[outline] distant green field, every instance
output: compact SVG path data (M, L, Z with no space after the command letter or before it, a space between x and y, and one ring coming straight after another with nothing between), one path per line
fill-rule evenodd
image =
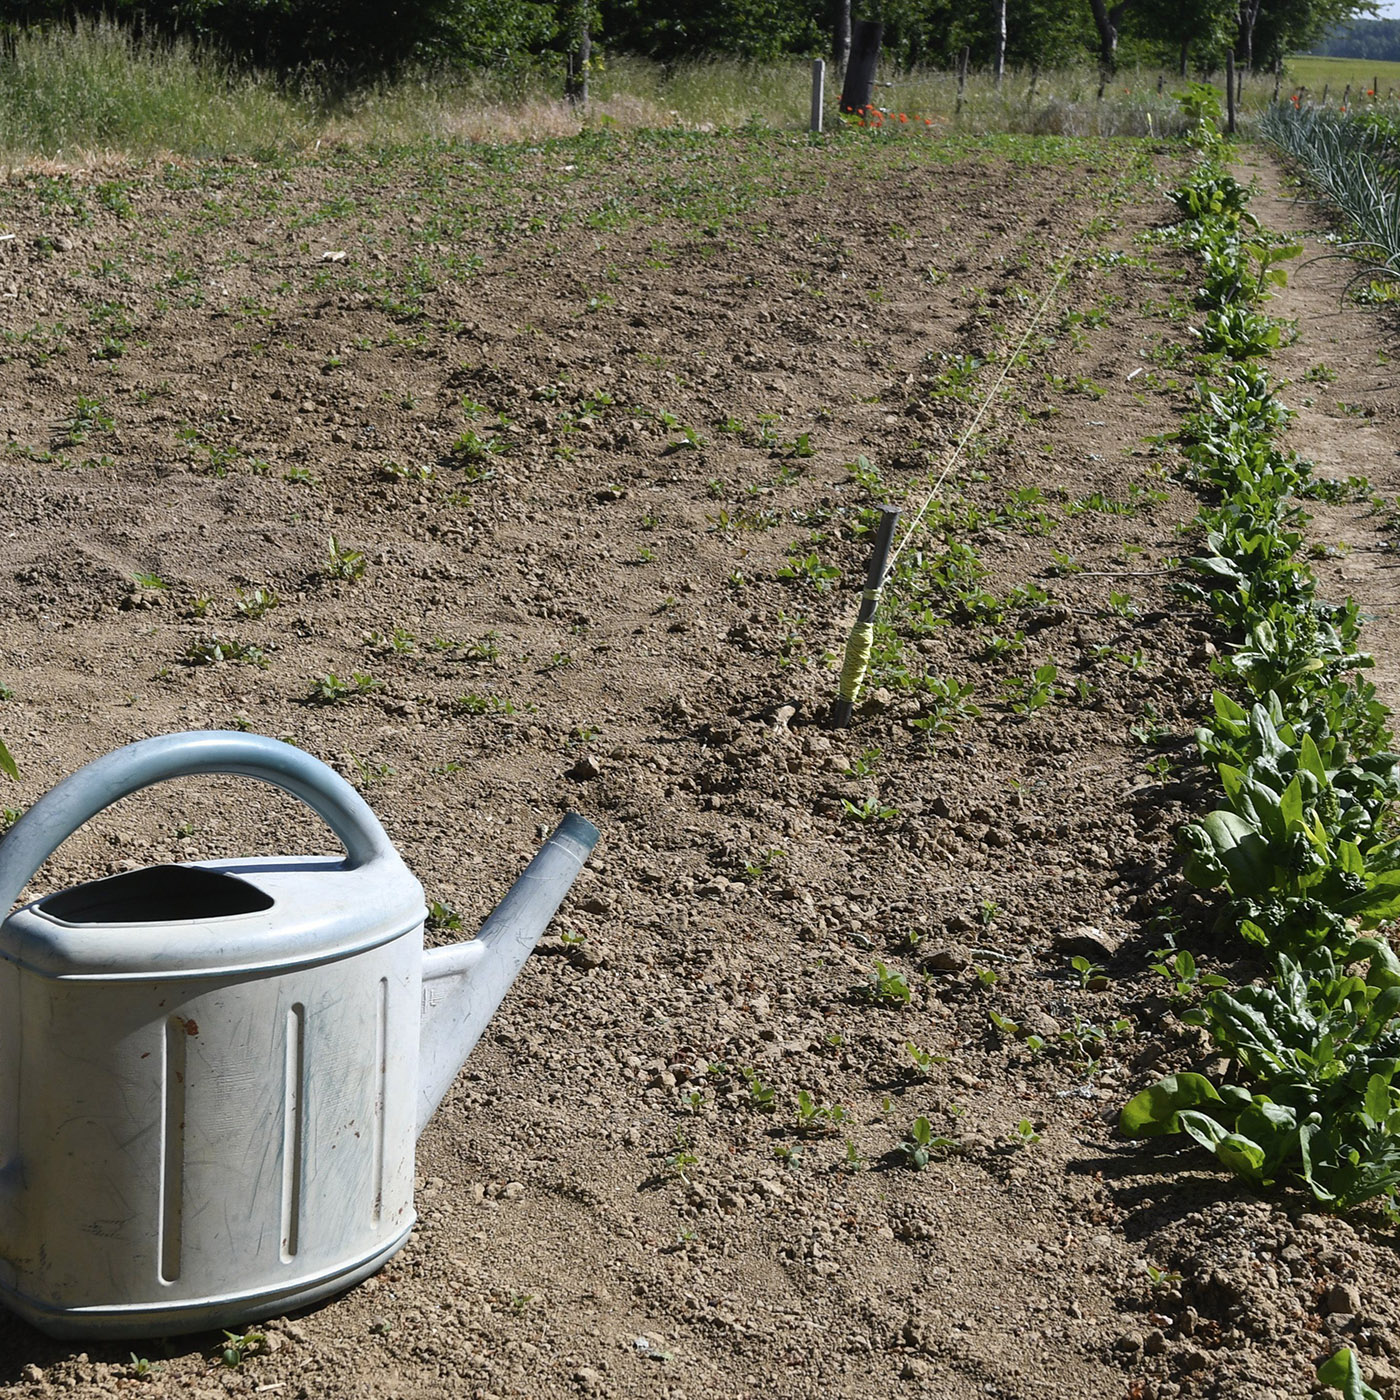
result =
M1300 55L1288 58L1284 81L1292 91L1304 85L1314 94L1320 94L1325 85L1330 95L1340 98L1347 85L1351 85L1353 96L1364 95L1378 80L1382 99L1389 93L1400 95L1400 63Z

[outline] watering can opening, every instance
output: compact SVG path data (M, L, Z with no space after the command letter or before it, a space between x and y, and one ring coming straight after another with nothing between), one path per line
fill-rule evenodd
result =
M157 865L70 887L40 901L36 908L50 918L73 924L125 924L155 922L185 922L262 912L274 907L273 897L244 880L213 870L177 865Z

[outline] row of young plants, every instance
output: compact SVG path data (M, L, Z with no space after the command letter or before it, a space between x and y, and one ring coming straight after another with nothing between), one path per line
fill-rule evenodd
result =
M1247 209L1248 192L1227 173L1211 148L1173 197L1183 216L1176 236L1201 259L1203 317L1198 333L1207 371L1178 437L1186 477L1207 497L1198 517L1206 541L1187 588L1231 633L1234 649L1214 667L1222 683L1197 740L1202 757L1219 775L1221 805L1180 832L1188 880L1223 896L1217 924L1223 956L1244 955L1262 973L1243 986L1215 974L1193 979L1203 996L1181 1016L1204 1028L1229 1065L1217 1080L1195 1072L1171 1074L1134 1097L1121 1112L1121 1129L1135 1138L1183 1132L1252 1186L1300 1183L1327 1209L1344 1210L1367 1202L1400 1219L1400 963L1382 927L1400 913L1400 853L1393 821L1400 776L1386 709L1362 674L1373 662L1360 648L1358 607L1324 602L1306 560L1303 500L1326 490L1306 462L1277 444L1289 417L1259 364L1283 329L1258 308L1283 275L1276 262L1298 250L1268 241Z

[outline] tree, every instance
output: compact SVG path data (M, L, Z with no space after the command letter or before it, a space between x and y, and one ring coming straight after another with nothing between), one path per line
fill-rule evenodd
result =
M834 5L832 55L833 67L839 72L844 69L849 55L851 43L851 0L834 0Z
M1251 66L1266 67L1294 52L1305 51L1332 29L1359 16L1376 14L1376 7L1372 0L1256 0L1248 37L1248 55ZM1246 39L1242 27L1238 42L1243 55Z
M1108 77L1112 75L1116 66L1117 48L1121 25L1130 0L1119 0L1110 6L1105 4L1105 0L1089 0L1099 43L1098 59L1101 79L1100 93Z
M1210 66L1215 65L1235 40L1237 22L1244 3L1258 4L1260 0L1157 0L1156 4L1135 14L1135 26L1143 36L1165 46L1176 58L1180 76L1186 79L1192 50Z

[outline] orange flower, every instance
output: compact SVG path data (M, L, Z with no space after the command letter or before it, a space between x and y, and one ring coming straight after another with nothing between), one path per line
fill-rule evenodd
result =
M902 123L907 123L908 119L904 113L900 113L898 116L899 121Z

